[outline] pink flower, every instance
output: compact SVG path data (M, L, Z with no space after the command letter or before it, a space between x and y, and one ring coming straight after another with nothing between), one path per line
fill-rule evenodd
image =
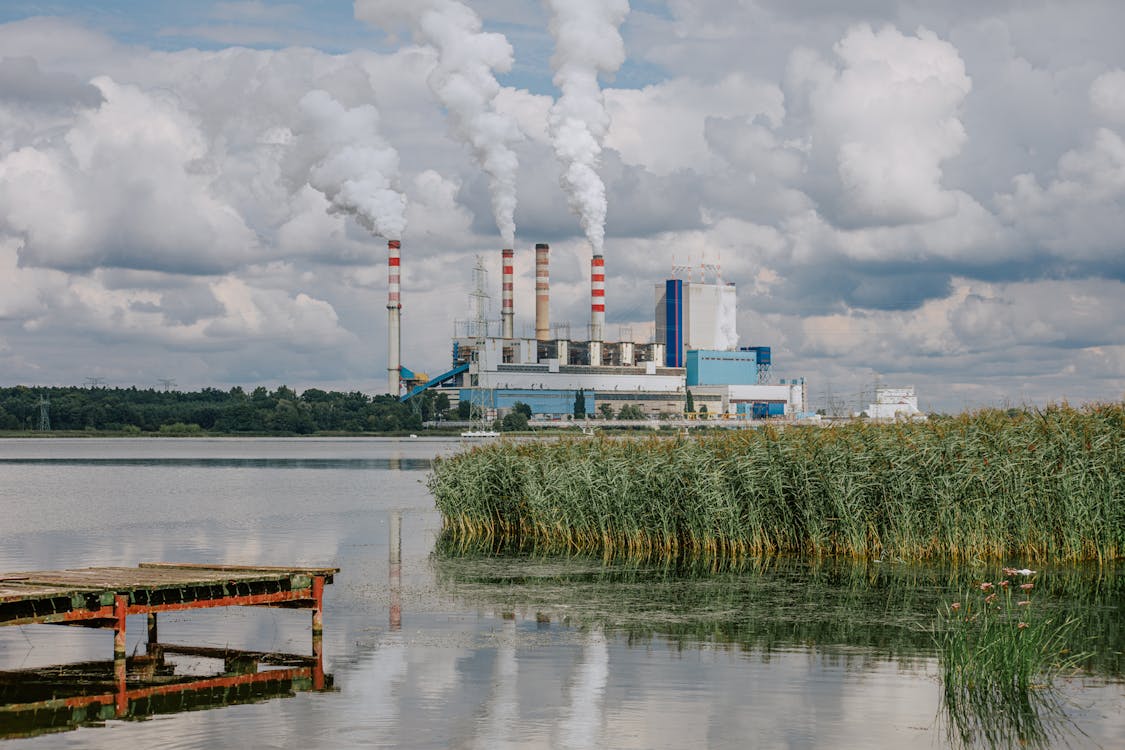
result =
M1002 569L1005 576L1012 576L1016 574L1017 570L1013 568L1008 568L1006 567Z
M989 591L993 589L995 585L990 582L984 582L979 585L980 591Z
M950 608L954 611L958 611L961 607L961 603L959 602L955 602L950 605Z
M997 597L997 593L993 593L988 596L984 600L986 604L990 604L994 601L995 601Z
M1034 585L1033 583L1025 583L1020 585L1019 589L1026 591L1031 589L1035 586Z
M1017 602L1018 607L1019 606L1026 606L1031 604L1030 600L1024 600L1022 601Z
M1022 621L1017 623L1017 628L1021 630L1026 628L1028 627L1028 623Z
M1009 582L1008 580L1004 580L999 583L999 584L1002 588L1006 588L1005 589L1009 587Z

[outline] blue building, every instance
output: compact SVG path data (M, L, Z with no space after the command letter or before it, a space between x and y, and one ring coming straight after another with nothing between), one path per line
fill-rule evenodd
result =
M688 350L686 360L686 383L687 387L706 385L752 385L758 383L758 359L757 352L752 350L734 351Z

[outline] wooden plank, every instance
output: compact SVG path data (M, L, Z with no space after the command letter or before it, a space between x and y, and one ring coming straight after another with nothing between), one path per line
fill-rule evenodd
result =
M338 568L309 568L297 567L147 563L134 568L108 566L74 569L0 574L0 603L6 607L0 614L0 624L35 622L56 622L103 618L99 608L111 605L114 596L124 597L130 614L216 606L250 606L254 605L319 607L318 582L330 583ZM63 608L55 599L68 599Z
M332 567L269 566L221 565L182 563L148 562L139 564L138 568L149 569L195 569L221 571L254 571L300 573L311 575L332 575L340 572L340 568Z
M75 587L83 589L121 590L154 589L193 586L206 586L229 583L249 583L265 581L281 581L290 578L292 574L245 571L211 571L196 569L182 571L153 569L139 570L135 568L90 568L58 571L36 571L19 574L27 584L60 587ZM210 571L214 575L205 575Z
M0 583L0 603L23 601L35 599L47 599L59 597L70 597L76 594L96 593L98 589L78 590L72 588L56 587L30 584L22 585L7 583Z

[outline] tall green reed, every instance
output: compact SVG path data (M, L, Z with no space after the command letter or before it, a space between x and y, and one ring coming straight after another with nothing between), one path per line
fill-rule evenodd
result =
M1125 403L1072 409L1064 406L1015 414L993 410L919 424L768 428L685 438L614 438L491 444L437 462L429 483L448 534L463 540L502 536L520 548L648 558L685 555L738 556L764 554L840 555L867 558L1018 559L1108 562L1125 551Z

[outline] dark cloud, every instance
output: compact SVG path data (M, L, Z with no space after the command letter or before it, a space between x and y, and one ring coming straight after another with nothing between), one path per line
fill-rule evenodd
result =
M35 107L98 107L104 100L103 94L96 87L69 74L42 71L34 57L6 57L0 59L0 103L23 105Z

